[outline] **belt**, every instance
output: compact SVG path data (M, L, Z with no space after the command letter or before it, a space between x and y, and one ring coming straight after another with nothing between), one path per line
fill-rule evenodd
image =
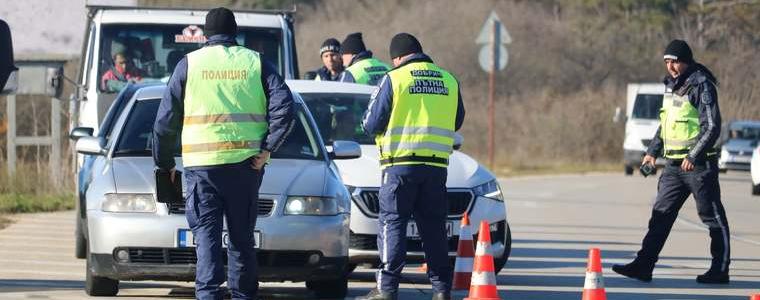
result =
M410 156L403 157L392 157L380 160L380 164L388 164L408 162L433 163L444 164L448 164L448 159L437 157Z
M666 165L671 166L681 166L683 159L667 159L665 163ZM700 163L694 165L701 166L706 166L708 162L717 161L717 157L708 157L708 158Z

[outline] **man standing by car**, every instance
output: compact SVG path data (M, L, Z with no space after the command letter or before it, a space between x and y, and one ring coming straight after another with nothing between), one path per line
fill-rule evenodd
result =
M465 113L458 82L450 73L434 64L430 57L424 54L421 45L415 37L406 33L398 33L391 41L390 52L395 68L385 75L371 100L363 121L363 127L367 134L376 136L376 143L380 150L380 160L382 171L382 184L379 194L380 213L378 218L379 224L378 247L381 260L381 268L377 273L377 288L361 299L368 300L397 299L398 287L406 257L406 236L408 222L413 215L421 237L430 279L434 290L433 299L450 299L452 272L448 256L448 240L445 222L447 215L446 186L448 158L453 149L454 132L461 127Z
M613 270L622 275L647 282L651 281L653 269L680 209L689 195L693 195L696 202L699 216L704 224L708 226L711 240L710 249L712 256L712 262L709 270L695 279L700 283L729 283L730 245L729 226L721 199L718 177L717 150L713 147L720 133L721 121L716 89L717 81L713 74L704 66L695 61L691 50L687 43L681 40L673 40L667 47L664 54L664 60L669 76L665 77L666 90L660 115L660 127L651 142L642 163L654 166L656 156L664 156L668 162L659 180L657 200L654 204L647 234L643 240L641 249L633 262L625 265L614 265Z
M324 41L320 49L320 55L324 66L315 71L316 75L314 80L321 81L338 81L343 73L344 68L340 53L340 42L334 38L330 38Z
M263 61L259 53L236 44L237 23L231 10L224 8L215 8L208 12L204 29L208 41L204 47L188 54L178 64L168 84L168 88L162 99L154 128L153 156L158 168L171 171L173 179L177 138L181 133L182 157L185 170L186 216L193 233L197 248L196 295L197 299L222 299L224 291L220 288L225 279L222 251L223 220L226 219L229 241L227 246L228 264L228 286L234 299L255 299L258 287L254 232L257 215L258 191L270 153L276 150L284 141L293 126L294 107L292 95L273 65Z
M362 38L362 34L358 32L347 35L341 46L342 61L346 68L341 77L340 82L346 82L372 85L376 85L383 76L390 68L387 64L373 57L372 51L367 50Z

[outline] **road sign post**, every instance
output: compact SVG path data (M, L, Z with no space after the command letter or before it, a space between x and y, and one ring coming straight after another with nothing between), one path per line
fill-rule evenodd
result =
M508 59L508 53L503 44L507 43L511 43L511 38L500 20L493 10L485 22L485 23L475 43L484 44L479 55L479 62L483 70L489 73L488 119L488 147L487 151L489 168L494 168L495 142L495 72L505 69Z

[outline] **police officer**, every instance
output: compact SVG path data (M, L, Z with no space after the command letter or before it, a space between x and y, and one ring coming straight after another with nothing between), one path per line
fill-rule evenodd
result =
M382 185L379 192L380 204L378 246L382 267L377 273L377 288L361 299L397 299L397 291L406 257L406 231L409 220L413 216L419 230L428 267L428 275L434 290L433 299L450 299L452 272L448 256L448 243L445 225L447 214L446 186L448 158L453 149L454 132L461 127L465 113L458 82L449 72L434 64L430 57L424 54L421 45L415 37L406 33L398 33L391 41L390 52L395 68L382 78L378 90L374 93L363 121L365 133L376 136L376 143L380 151L380 161L382 170Z
M293 123L294 108L292 95L273 65L264 61L259 53L236 44L237 25L233 13L225 8L215 8L208 12L204 29L208 42L200 49L187 54L177 65L161 102L154 127L154 139L153 154L157 167L174 173L174 155L180 133L183 164L185 168L186 217L197 244L196 295L197 299L222 299L224 293L220 287L225 280L222 248L223 218L226 219L229 242L227 246L228 266L228 286L233 299L255 299L258 286L256 257L253 234L257 216L258 191L264 172L264 166L272 152L282 144Z
M333 38L326 39L320 48L320 55L324 66L316 70L314 80L321 81L337 81L341 78L344 68L340 51L341 47L340 42Z
M716 89L717 81L713 74L704 66L694 61L691 49L685 41L673 40L667 47L664 54L664 60L669 76L665 77L666 90L660 115L660 127L651 142L642 163L654 165L656 156L665 156L666 166L659 180L658 193L649 222L649 229L643 240L641 249L633 262L625 265L614 265L613 270L622 275L647 282L651 281L653 268L682 206L689 195L693 195L696 202L699 216L704 224L708 226L711 240L710 249L712 256L712 262L709 270L695 279L700 283L729 283L730 245L729 226L721 199L718 177L717 150L713 147L720 133L721 121Z
M340 80L342 82L346 82L372 85L376 85L383 76L390 68L387 64L373 57L372 51L367 50L363 41L362 34L358 32L347 35L341 46L341 51L343 63L346 68Z

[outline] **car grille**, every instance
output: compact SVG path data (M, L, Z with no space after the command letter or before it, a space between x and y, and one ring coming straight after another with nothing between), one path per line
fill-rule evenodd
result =
M258 201L258 216L270 216L273 210L275 205L275 201L271 199L260 198ZM183 203L167 203L168 208L170 214L185 214L186 208L184 201Z
M197 264L197 258L195 248L128 248L129 258L129 263L160 264ZM258 266L291 267L298 267L307 265L309 256L313 254L317 254L321 256L321 253L314 251L263 251L259 250L257 253ZM224 264L227 264L227 256L224 252L222 256ZM124 250L123 248L115 250Z
M473 194L469 191L448 191L447 195L448 209L448 216L451 218L461 217L469 208L474 200ZM373 217L377 217L380 211L379 202L379 191L369 191L365 190L359 192L358 196L354 196L355 201L360 202L360 209L369 216Z

